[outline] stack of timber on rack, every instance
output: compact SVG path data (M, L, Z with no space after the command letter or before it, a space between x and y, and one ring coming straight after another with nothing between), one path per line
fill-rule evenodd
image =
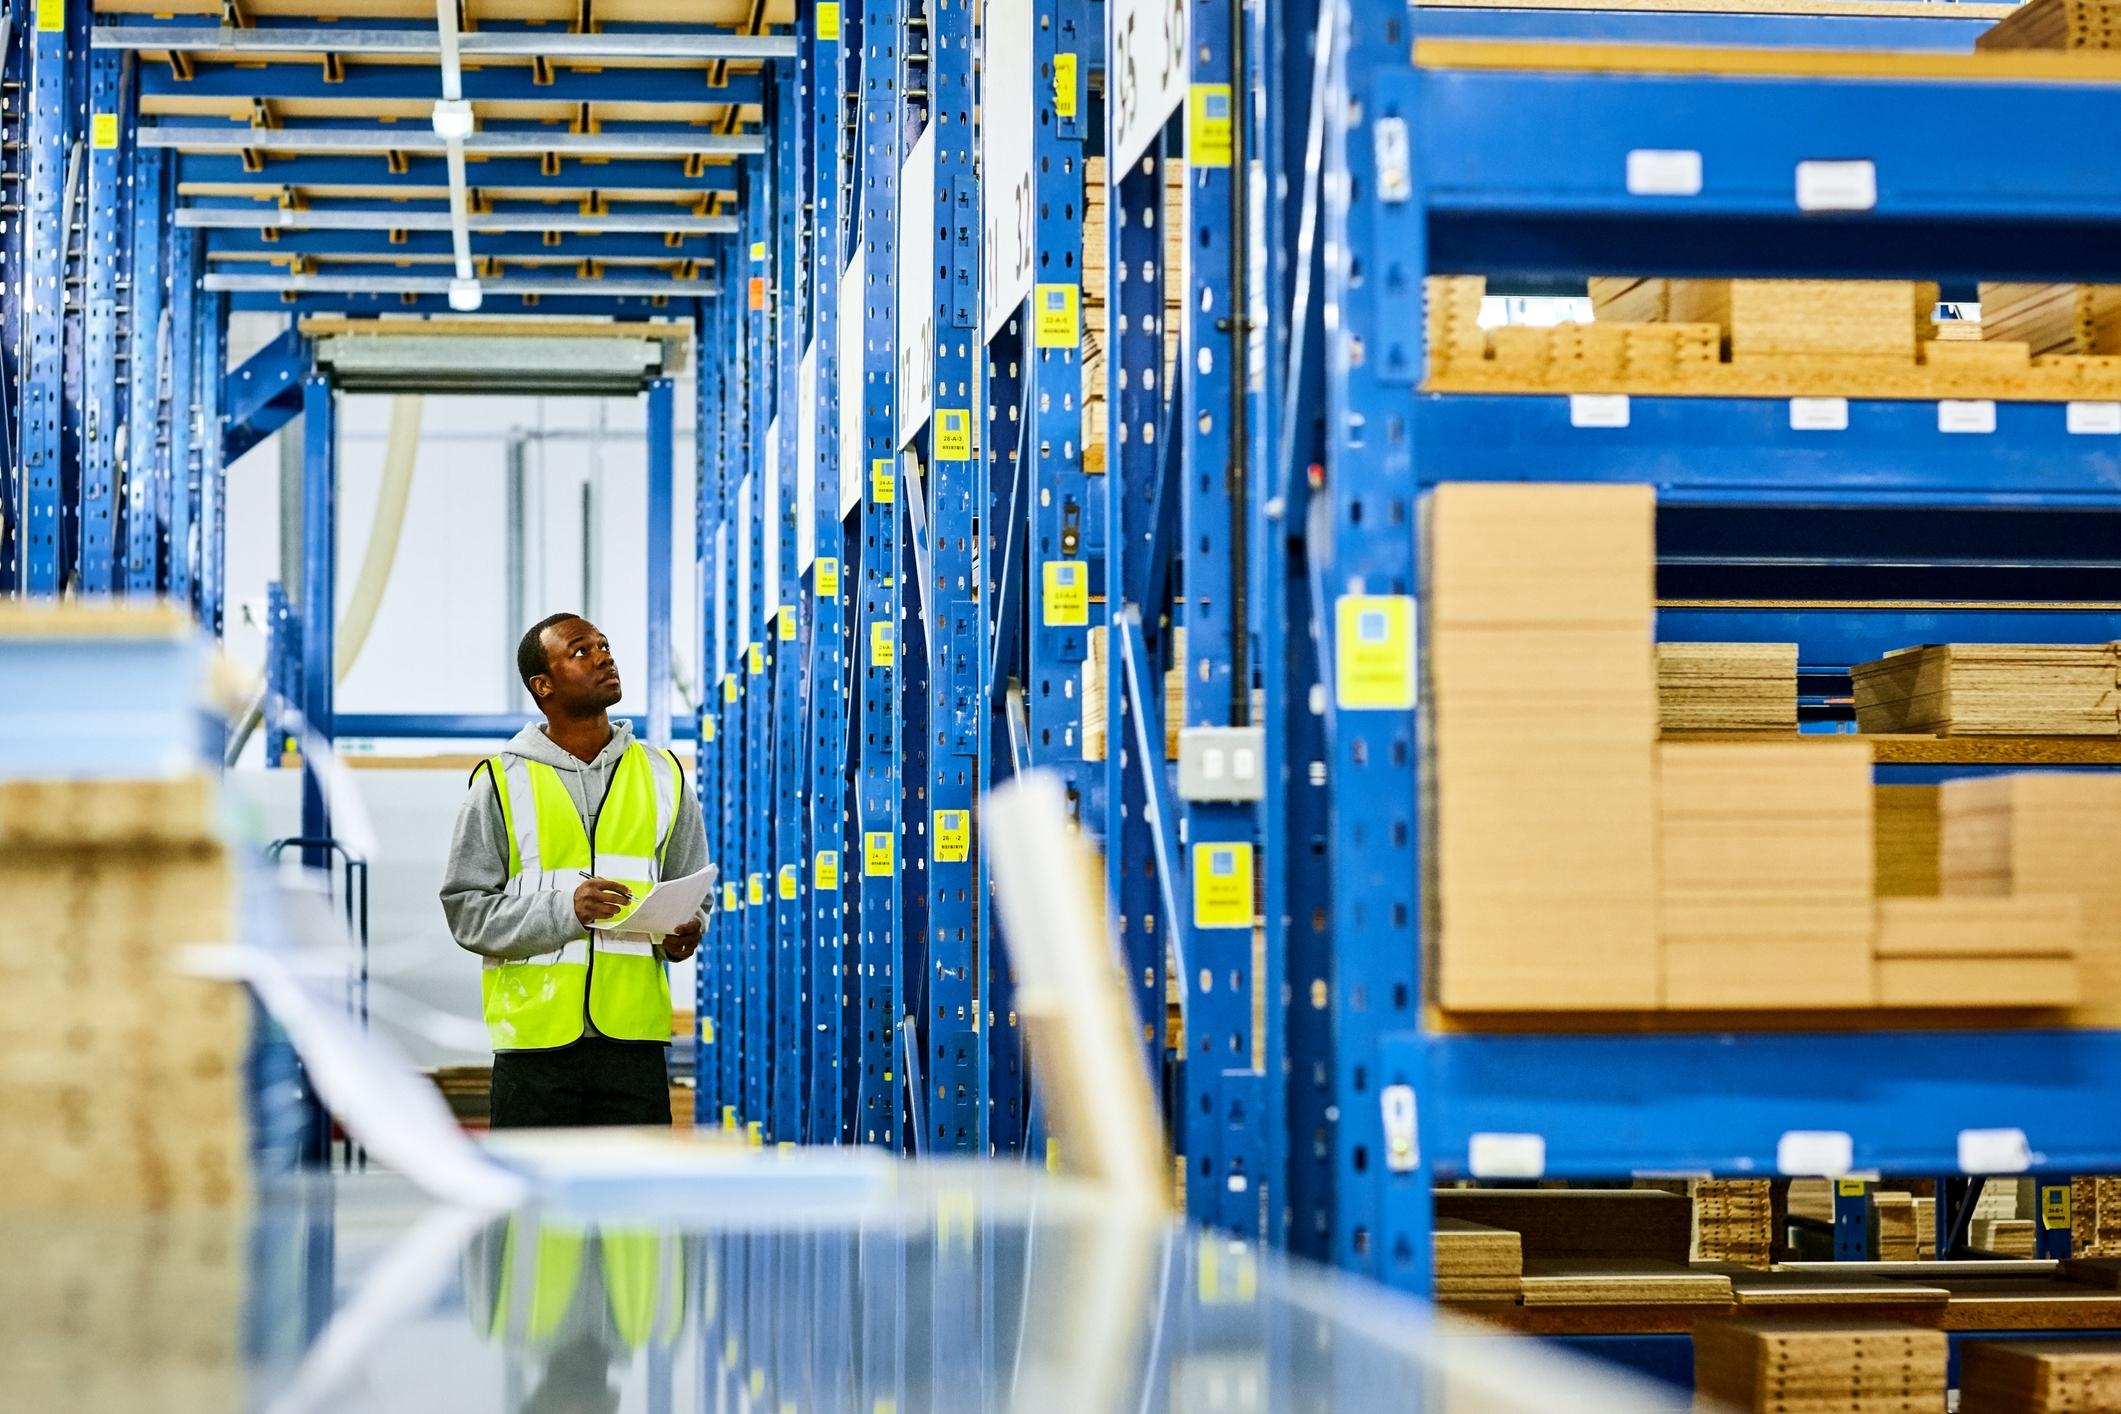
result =
M1105 472L1108 454L1107 361L1110 342L1107 166L1104 157L1085 159L1082 237L1082 460L1085 473ZM1161 219L1164 241L1162 270L1166 278L1163 319L1164 373L1166 387L1178 353L1185 293L1179 282L1184 263L1186 169L1182 159L1168 158L1163 162L1164 188Z
M1696 1180L1692 1185L1695 1222L1694 1259L1701 1261L1730 1263L1763 1269L1770 1264L1772 1248L1772 1202L1768 1180L1707 1180Z
M490 1122L491 1066L442 1066L431 1072L431 1078L443 1095L459 1124L474 1127L484 1127Z
M1657 709L1653 640L1654 498L1650 487L1454 484L1439 487L1424 504L1430 688L1434 724L1428 740L1436 845L1429 858L1435 881L1438 997L1445 1007L1464 1010L1631 1009L1657 1005L1654 775ZM1556 682L1570 684L1566 706L1556 710Z
M1916 1234L1915 1260L1935 1260L1937 1255L1936 1200L1934 1196L1915 1196L1914 1203Z
M247 1200L250 1162L243 1084L250 1006L240 986L187 976L179 965L187 945L230 943L234 935L234 869L215 827L215 789L209 778L191 776L157 780L16 780L0 782L0 908L19 925L0 932L0 1076L0 1205L37 1208L167 1209L229 1206Z
M1873 790L1876 891L1881 898L1934 896L1939 893L1940 799L1938 788L1926 785L1879 785Z
M1790 1180L1786 1197L1786 1211L1789 1218L1829 1223L1834 1222L1834 1202L1833 1181L1825 1179L1799 1178Z
M1522 1243L1518 1234L1454 1218L1438 1218L1434 1224L1434 1254L1435 1292L1436 1299L1471 1302L1515 1301L1522 1292L1523 1262Z
M1944 645L1902 649L1851 669L1858 730L1877 733L1933 733L1947 735L2058 735L2121 736L2121 644Z
M2107 50L2121 47L2121 5L2114 0L2033 0L1976 36L1976 50L2071 49Z
M1109 712L1106 687L1110 647L1107 626L1091 626L1086 633L1086 653L1079 670L1078 683L1082 724L1081 753L1084 761L1105 761L1109 747ZM1164 672L1162 706L1166 759L1177 760L1178 742L1185 715L1185 629L1176 625L1169 628L1173 666Z
M1909 1192L1877 1191L1872 1194L1872 1204L1876 1219L1877 1260L1889 1262L1903 1262L1918 1260L1920 1228L1915 1199Z
M1438 1222L1449 1219L1518 1234L1524 1259L1614 1259L1683 1264L1689 1260L1692 1223L1691 1204L1682 1196L1654 1190L1480 1189L1435 1189L1432 1194Z
M1665 1006L1676 1009L1856 1007L1875 1000L1872 966L1873 893L1871 752L1867 743L1853 738L1827 742L1664 742L1660 748L1659 813L1661 851L1659 884Z
M1716 1407L1770 1414L1922 1414L1944 1408L1947 1389L1947 1339L1944 1333L1879 1322L1836 1322L1829 1324L1788 1320L1708 1320L1696 1324L1693 1335L1696 1395Z
M1880 900L1877 941L1879 1001L1889 1006L2057 1007L2075 1005L2080 999L2079 957L2083 932L2078 898L2063 896L1890 898Z
M2121 1342L2110 1340L2045 1340L2037 1341L1975 1341L1961 1348L1959 1414L2074 1414L2121 1409Z
M2121 359L2115 346L2115 287L2056 286L2071 295L2032 303L2005 295L2007 318L1999 325L1933 320L1937 286L1913 281L1734 280L1601 277L1589 282L1595 318L1589 324L1478 329L1477 309L1486 284L1480 277L1430 276L1426 291L1427 389L1438 392L1611 392L1654 396L1964 398L2058 401L2121 398ZM2027 323L2033 311L2050 311L2069 337L2039 333Z
M2078 985L2082 1003L2093 1006L2121 1005L2121 776L2103 773L2028 773L1950 780L1941 789L1940 883L1944 897L2076 897L2080 910Z
M1665 642L1656 647L1661 728L1667 734L1690 732L1793 732L1797 725L1797 646L1793 643L1701 643Z
M1994 1219L1977 1217L1970 1222L1969 1243L1975 1250L1999 1257L2031 1259L2037 1255L2036 1223L2029 1219Z
M2033 354L2121 355L2121 285L1984 283L1979 288L1982 310L1981 330L1984 338L2025 343Z
M2121 1176L2087 1176L2072 1179L2072 1254L2081 1257L2121 1257Z
M1524 1267L1522 1300L1526 1306L1704 1305L1729 1306L1734 1299L1729 1275L1692 1269L1683 1263L1637 1258L1527 1258Z

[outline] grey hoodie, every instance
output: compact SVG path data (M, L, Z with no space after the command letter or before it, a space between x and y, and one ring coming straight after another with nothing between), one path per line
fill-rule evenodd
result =
M550 890L511 896L505 893L509 841L491 771L482 766L473 776L457 818L440 899L454 939L463 949L489 957L513 961L554 951L587 934L574 915L571 892ZM541 724L526 725L507 745L503 752L556 768L568 787L589 838L595 839L596 816L619 758L634 740L630 722L615 720L611 739L593 760L585 763L550 740ZM691 788L678 792L677 813L664 855L663 877L676 878L696 872L707 864L704 830L698 802Z

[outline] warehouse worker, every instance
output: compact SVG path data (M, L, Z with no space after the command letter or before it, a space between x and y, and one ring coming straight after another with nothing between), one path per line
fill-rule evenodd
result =
M675 756L634 740L629 722L607 716L622 694L609 642L595 626L574 614L557 614L531 627L517 649L518 674L546 719L517 733L501 754L478 766L458 815L440 900L457 944L481 955L484 1016L495 1051L491 1095L492 1127L670 1124L666 1047L671 1037L672 1004L664 964L694 953L707 911L664 938L593 929L661 880L694 874L707 864L702 817Z

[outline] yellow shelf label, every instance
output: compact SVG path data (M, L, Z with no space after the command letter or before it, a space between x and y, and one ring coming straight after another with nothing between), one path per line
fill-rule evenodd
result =
M961 863L968 860L970 848L970 812L962 809L939 809L933 812L933 859L940 863Z
M767 248L765 241L754 241L749 247L750 259L754 262L761 262L765 261Z
M1077 113L1077 101L1079 61L1076 52L1057 53L1054 62L1054 99L1056 116L1063 119L1074 118Z
M1074 284L1040 284L1035 287L1035 348L1077 348L1080 344L1080 288Z
M934 456L939 461L968 461L972 454L971 413L966 409L936 409L935 417Z
M890 877L894 870L894 841L891 832L864 832L864 872L866 877Z
M734 881L728 881L723 884L723 904L725 911L737 911L742 905L737 886Z
M747 886L747 895L750 906L763 904L765 897L764 873L754 872L748 875Z
M815 576L816 592L820 598L836 598L839 592L839 563L837 558L821 557L815 561Z
M840 37L840 5L832 0L821 0L815 11L816 34L821 41L837 41Z
M2068 1184L2058 1185L2041 1185L2040 1190L2041 1225L2048 1230L2066 1230L2073 1225L2073 1201L2072 1190Z
M1335 642L1336 700L1339 707L1354 710L1411 710L1417 701L1415 600L1409 595L1344 595L1337 601Z
M753 643L748 646L747 655L747 669L753 675L762 674L764 667L764 652L763 645L759 643Z
M817 852L814 864L814 886L821 891L837 891L840 885L838 851L822 850Z
M713 743L717 737L717 721L712 717L703 717L701 723L702 740L706 743Z
M1201 843L1193 845L1192 868L1194 926L1205 928L1249 928L1253 920L1253 868L1252 845L1244 843Z
M1191 87L1188 108L1187 165L1200 168L1228 168L1232 165L1233 143L1232 93L1227 84L1196 84Z
M779 897L783 900L795 900L798 895L798 867L793 864L785 864L778 870L778 887Z
M792 641L797 637L796 613L793 605L783 605L779 611L778 620L779 638L783 641Z
M1837 1195L1844 1197L1859 1198L1864 1196L1867 1188L1867 1181L1860 1179L1849 1179L1845 1178L1837 1180Z
M723 695L726 702L734 703L738 700L739 690L739 684L734 674L725 676L723 683Z
M878 667L890 667L895 665L895 636L894 625L886 620L873 620L870 625L870 644L872 665Z
M873 503L880 505L893 503L895 498L895 468L891 458L877 458L872 460L871 495Z
M1089 599L1087 566L1080 560L1062 559L1045 562L1042 567L1042 618L1045 626L1085 626L1088 622Z
M702 1035L702 1043L708 1045L715 1044L715 1028L713 1018L706 1017L701 1019Z
M36 11L36 29L41 32L62 32L65 28L65 0L38 0Z
M91 147L97 150L115 150L119 143L119 129L118 116L114 113L94 113L91 119Z
M722 1109L722 1128L727 1129L733 1129L737 1127L736 1111L734 1105L725 1105ZM729 1362L733 1362L736 1357L736 1343L733 1337L729 1341L726 1348L726 1357Z

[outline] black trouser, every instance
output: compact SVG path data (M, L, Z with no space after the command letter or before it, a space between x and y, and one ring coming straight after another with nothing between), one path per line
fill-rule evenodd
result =
M625 1042L589 1034L567 1046L550 1049L499 1052L495 1055L490 1096L490 1126L496 1128L598 1126L603 1125L671 1125L666 1047L656 1042Z

